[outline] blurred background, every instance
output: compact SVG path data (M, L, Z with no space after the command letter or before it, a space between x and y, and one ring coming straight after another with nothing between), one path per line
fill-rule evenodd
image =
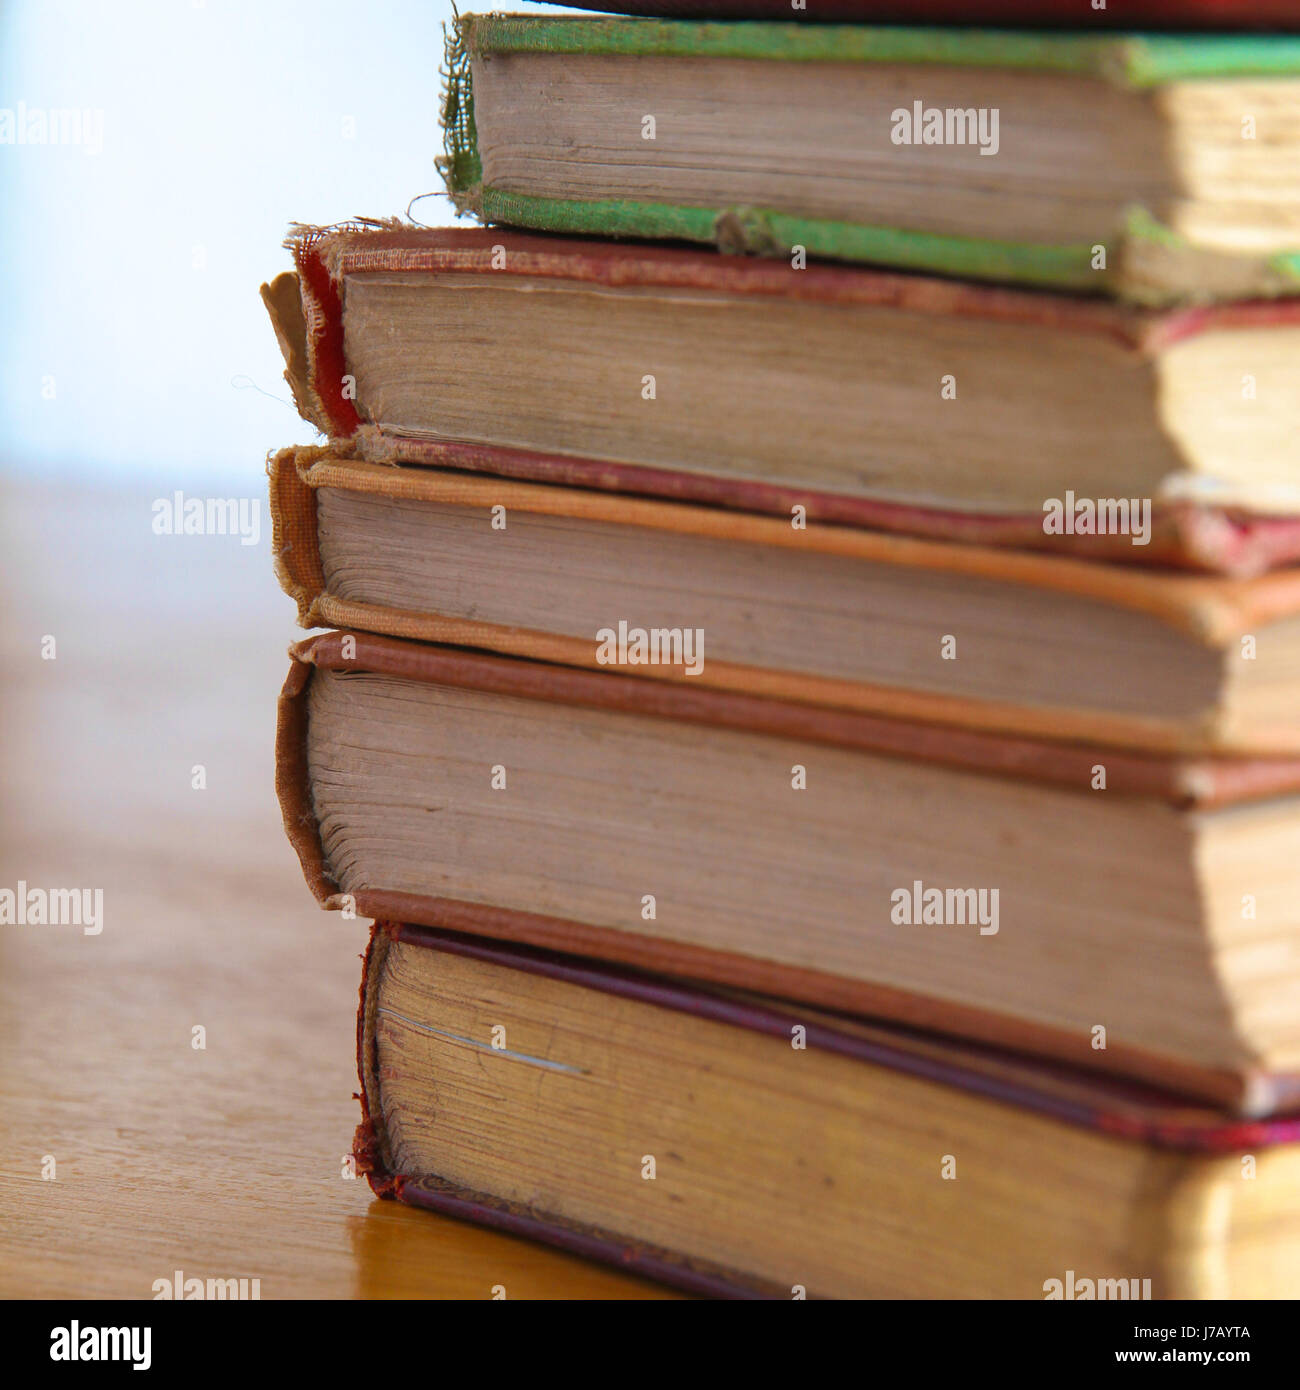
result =
M72 817L94 834L126 799L137 798L165 817L223 816L235 856L275 818L269 763L274 704L294 612L272 576L264 470L266 451L316 437L293 408L258 286L292 264L281 244L290 223L404 214L412 199L435 190L445 0L397 0L360 6L336 0L0 0L0 487L3 491L3 650L12 683L34 680L38 707L23 711L15 688L2 716L12 746L32 745L45 727L55 741L19 818L24 829L52 836ZM154 508L177 494L239 501L254 524L245 535L157 535ZM219 726L237 761L196 797L169 770L204 762L194 746ZM123 712L148 710L147 743L110 774L103 755L124 745ZM429 224L453 220L442 194L416 201L411 213ZM50 699L80 698L77 718L56 721ZM57 659L41 655L43 638L56 638ZM224 651L219 670L206 653Z
M4 468L60 476L176 469L248 479L268 448L312 438L288 402L280 358L256 292L259 284L290 264L280 245L290 221L327 223L357 215L402 215L413 197L441 187L432 162L441 149L438 119L443 24L452 10L446 0L394 0L361 6L341 0L124 0L4 0L0 5L0 110L33 112L74 111L83 114L77 143L0 143L0 306L0 417L4 422ZM417 202L412 215L433 225L452 220L442 195Z

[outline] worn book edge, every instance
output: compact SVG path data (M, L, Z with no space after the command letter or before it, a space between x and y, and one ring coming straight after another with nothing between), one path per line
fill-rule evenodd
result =
M347 275L378 273L421 274L485 274L564 280L602 286L700 290L819 303L884 307L925 315L967 317L1100 336L1141 358L1152 356L1180 341L1213 329L1243 329L1300 323L1300 301L1259 299L1149 311L1105 301L852 266L811 263L800 272L781 260L715 254L679 247L572 239L494 228L422 229L400 225L352 223L333 227L296 227L287 240L299 274L311 401L307 418L333 438L351 438L364 425L346 363L341 288ZM391 432L386 436L399 451L404 443Z
M646 1243L628 1240L608 1231L541 1213L522 1203L512 1202L431 1176L415 1177L396 1173L380 1102L374 1026L378 989L389 944L402 930L399 926L376 923L365 953L357 1022L357 1053L362 1117L354 1135L353 1152L358 1171L366 1175L374 1194L522 1238L532 1239L579 1256L613 1266L626 1273L662 1282L698 1296L729 1298L789 1298L789 1291L769 1286L741 1274Z
M1191 245L1140 207L1130 208L1118 237L1106 246L1106 270L1095 268L1095 244L1047 244L964 237L802 216L747 205L704 207L635 201L540 197L506 191L481 183L460 187L449 181L447 189L458 210L485 223L583 237L683 241L707 245L722 253L787 258L800 246L811 257L1034 288L1111 295L1135 304L1159 306L1229 297L1221 292L1202 294L1198 284L1232 285L1234 298L1300 295L1300 250L1261 256L1230 255ZM447 168L465 168L470 161L455 159Z
M599 459L411 436L365 423L357 410L345 360L340 283L345 274L374 271L498 273L561 278L607 285L653 285L892 307L923 314L974 316L1100 335L1138 356L1148 356L1199 332L1300 322L1300 304L1264 300L1153 315L1108 304L854 269L812 265L797 276L777 262L713 256L663 247L621 247L478 229L348 228L300 228L290 240L298 267L299 305L281 291L293 283L291 272L262 288L300 413L328 437L354 441L354 451L376 462L410 462L623 493L640 493L731 508L789 515L797 504L814 520L957 541L1131 560L1125 537L1047 537L1040 516L1007 516L885 502L739 478L723 478ZM1300 558L1300 517L1265 515L1189 501L1156 506L1152 560L1243 576Z
M930 63L1085 74L1135 90L1201 77L1289 76L1300 73L1300 39L1269 36L1070 35L1000 31L611 18L591 20L490 14L461 16L447 26L443 100L444 153L438 163L454 205L484 222L580 236L674 240L710 245L723 252L787 258L798 245L810 256L1032 287L1110 295L1151 306L1216 298L1279 297L1300 293L1300 247L1266 255L1224 254L1188 243L1141 206L1130 208L1106 248L1105 270L1096 268L1094 243L1047 244L934 234L806 216L751 206L699 207L638 201L536 197L485 185L476 132L471 66L475 56L496 53L546 53L730 58L790 62ZM1198 288L1207 283L1219 287L1212 296Z
M550 504L557 514L578 514L639 525L655 499L695 504L681 515L747 512L781 517L785 529L800 506L813 535L840 534L845 527L974 547L1019 550L1155 569L1171 568L1237 579L1254 578L1300 558L1300 517L1269 516L1192 501L1153 504L1149 544L1136 548L1125 534L1048 535L1041 514L980 512L844 497L778 485L636 469L612 463L453 442L423 444L414 469L401 466L370 426L363 426L351 442L328 448L304 446L277 451L268 458L273 516L277 504L311 519L312 509L286 471L278 482L276 470L295 470L307 490L330 486L469 505L506 479L542 485L528 488L526 510L547 511L544 499L573 499ZM730 534L727 522L719 520L717 534ZM513 481L504 490L514 498Z
M718 1267L450 1183L438 1177L397 1173L383 1112L376 1043L378 996L387 952L394 941L489 962L786 1039L796 1024L803 1028L808 1048L830 1050L866 1065L894 1069L926 1081L981 1095L991 1102L1031 1110L1057 1121L1156 1149L1210 1155L1296 1142L1300 1137L1300 1119L1248 1120L1209 1112L1168 1093L1156 1093L1128 1083L1070 1077L1042 1062L900 1029L808 1017L777 1001L696 987L525 946L498 944L408 923L376 922L365 954L357 1017L357 1051L361 1116L352 1147L359 1171L364 1172L377 1195L543 1242L701 1295L788 1298L790 1293Z
M765 733L1085 789L1097 750L948 730L720 692L687 689L620 675L572 670L359 633L331 632L295 644L277 715L276 783L285 829L309 886L323 907L569 952L681 978L695 979L968 1036L1089 1069L1113 1069L1254 1114L1279 1109L1295 1084L1288 1078L1212 1070L1115 1042L1103 1053L1091 1048L1090 1037L888 987L658 937L613 931L569 919L376 887L345 896L329 873L307 775L307 694L314 669L375 672L463 688ZM1247 762L1174 760L1106 752L1110 794L1142 796L1190 807L1221 805L1300 787L1300 760Z
M1272 619L1300 612L1300 572L1291 571L1247 581L1161 574L1050 556L921 540L812 523L798 531L775 518L480 477L365 463L314 448L281 450L268 463L273 548L277 577L297 605L301 626L354 628L417 641L472 647L559 665L602 670L597 639L344 599L326 591L316 523L315 491L324 486L468 507L505 506L510 510L579 518L738 542L833 554L906 569L962 575L1088 598L1098 603L1139 612L1212 649L1230 649L1245 632ZM1054 742L1085 742L1166 754L1300 752L1295 732L1256 724L1243 731L1213 708L1195 719L1164 718L977 698L712 659L694 678L675 665L646 666L641 679L727 691L944 726L1023 735Z
M997 547L904 535L887 528L853 528L811 520L802 529L766 515L463 473L371 463L340 450L307 446L278 451L269 463L272 519L282 523L272 536L277 558L299 555L285 586L289 593L319 596L324 590L312 498L319 488L333 488L414 501L486 509L500 504L510 510L824 554L930 572L951 573L1073 595L1146 614L1206 646L1218 648L1234 642L1242 630L1300 612L1300 573L1284 572L1248 580L1167 573ZM1170 508L1168 528L1180 527L1187 510ZM1017 518L989 517L990 528L1015 523Z

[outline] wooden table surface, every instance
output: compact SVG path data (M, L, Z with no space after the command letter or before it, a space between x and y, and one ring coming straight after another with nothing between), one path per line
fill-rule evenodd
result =
M0 887L102 888L104 930L88 936L74 926L0 924L0 1297L152 1297L156 1279L257 1277L262 1297L489 1297L499 1284L510 1298L662 1297L660 1289L540 1247L373 1198L365 1181L342 1176L357 1113L353 1026L366 924L317 910L282 834L271 782L274 704L296 628L271 573L265 501L258 545L227 536L158 537L151 529L153 499L170 497L179 479L139 479L118 485L0 483L0 654L3 658ZM256 466L237 482L205 488L185 479L188 495L263 497ZM54 637L54 660L42 658L45 638ZM201 764L207 787L192 786Z

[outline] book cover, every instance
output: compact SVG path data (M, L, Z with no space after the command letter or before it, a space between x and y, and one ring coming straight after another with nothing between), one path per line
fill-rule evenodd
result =
M280 584L299 604L299 621L305 626L369 626L353 619L328 615L326 607L313 607L326 593L320 570L314 492L323 487L352 487L385 496L544 509L648 525L693 512L706 532L718 535L777 535L771 528L743 521L733 508L721 514L704 503L726 504L736 494L724 488L716 495L682 497L680 512L623 490L603 494L590 490L597 480L589 476L563 489L529 484L525 471L504 466L497 476L508 483L472 476L487 470L491 452L449 444L442 462L463 474L430 467L414 473L397 465L372 465L341 447L297 446L273 452L268 459L270 510L279 538L273 545ZM1239 579L1255 577L1300 560L1300 518L1244 514L1239 511L1191 502L1152 507L1150 541L1139 549L1125 534L1049 534L1041 516L946 511L864 501L850 518L839 518L834 504L819 506L806 534L813 549L839 541L854 546L835 527L847 524L864 530L983 547L1036 551L1110 563L1191 571ZM755 518L790 513L794 496L748 497ZM681 495L670 483L658 491L666 499ZM539 459L538 479L555 477Z
M761 64L907 65L1085 77L1131 92L1155 92L1172 84L1295 77L1300 71L1300 41L1289 36L1121 34L860 26L619 18L587 19L492 14L460 16L449 35L443 121L446 151L440 167L456 207L486 222L581 236L702 242L729 251L788 257L797 246L813 257L869 263L974 279L1112 295L1149 303L1300 293L1300 247L1285 245L1268 253L1208 248L1166 225L1158 208L1131 203L1113 226L1074 242L917 229L900 221L874 224L804 213L796 207L655 201L621 192L603 197L536 193L495 183L484 171L473 85L475 63L534 54L636 59L702 59ZM1104 267L1096 259L1099 243L1106 251Z
M329 868L308 767L309 692L315 671L369 673L465 691L524 698L577 711L588 709L797 740L805 744L867 753L1090 794L1099 760L1107 767L1107 797L1199 811L1265 802L1300 791L1300 759L1176 758L982 733L810 707L756 696L565 668L365 634L334 632L295 645L278 712L276 782L285 828L309 887L323 907L563 950L667 974L804 999L832 1008L881 1015L1143 1075L1257 1110L1276 1110L1293 1085L1283 1077L1244 1077L1115 1043L1104 1053L1090 1052L1086 1036L951 1001L946 1003L866 980L654 934L654 927L615 932L565 916L371 884L345 894Z
M791 1037L801 1035L806 1056L834 1056L849 1062L867 1088L892 1074L911 1103L930 1117L928 1132L939 1153L953 1138L947 1127L948 1106L968 1107L981 1117L974 1122L993 1136L1027 1125L1012 1143L1020 1161L1033 1162L1024 1145L1028 1133L1076 1132L1077 1143L1122 1153L1122 1161L1154 1164L1137 1209L1129 1213L1127 1239L1138 1241L1160 1295L1207 1296L1224 1282L1228 1222L1209 1232L1200 1227L1197 1173L1233 1167L1243 1151L1266 1164L1268 1151L1300 1140L1300 1123L1292 1116L1246 1123L1159 1088L1088 1076L991 1047L955 1043L922 1031L834 1018L755 996L701 987L535 948L474 939L454 932L388 921L375 924L367 951L358 1009L357 1042L362 1116L354 1142L354 1155L377 1195L544 1242L705 1296L790 1298L791 1288L749 1270L648 1242L632 1230L593 1225L560 1208L575 1205L560 1176L554 1205L474 1189L452 1176L404 1171L388 1121L394 1107L384 1088L393 1080L380 1063L381 989L389 952L439 953L452 965L472 961L480 990L511 971L572 989L577 999L618 999L626 1027L650 1009L676 1015L697 1049L707 1037L726 1059L730 1029L764 1038L769 1068L789 1063ZM614 1083L607 1052L600 1052L600 1070L578 1074L561 1059L576 1050L561 1021L550 1018L548 1051L542 1058L495 1052L488 1042L434 1030L436 1046L477 1051L476 1089L492 1088L495 1069L527 1062L571 1074L574 1087ZM973 1233L999 1218L975 1176L962 1209L942 1209L949 1253L980 1240ZM1081 1250L1077 1235L1068 1234L1071 1195L1059 1191L1052 1202L1047 1249ZM909 1203L905 1242L923 1240L932 1216L919 1190ZM493 1110L497 1145L512 1141L514 1128L555 1121ZM455 1094L434 1061L433 1084L439 1089L439 1120L456 1132ZM1002 1230L1026 1264L1043 1254L1040 1229L1027 1239ZM778 1148L769 1165L789 1164L789 1183L811 1178L801 1159ZM1191 1240L1225 1241L1214 1261L1188 1258ZM717 1185L718 1174L694 1172L687 1161L673 1180ZM1021 1297L1036 1291L1042 1272L1020 1269ZM649 1143L654 1124L644 1114L634 1142ZM901 1141L891 1153L903 1173L909 1171ZM630 1202L624 1220L632 1227L645 1216ZM885 1222L875 1225L872 1243L889 1243ZM536 1091L531 1110L545 1110L547 1092ZM764 1197L753 1193L753 1216L762 1219ZM960 1292L962 1275L952 1273L949 1297ZM745 1094L733 1084L734 1108L745 1106ZM1235 1180L1235 1187L1254 1196L1256 1185ZM857 1213L870 1224L884 1213ZM674 1199L692 1200L693 1186ZM992 1280L992 1262L980 1273ZM1163 1234L1147 1242L1146 1230Z
M1066 296L1031 293L848 267L812 264L797 274L773 261L657 246L571 240L496 229L423 230L400 226L301 228L290 240L297 268L262 289L285 356L287 378L300 412L325 434L360 457L381 463L403 462L788 516L799 506L816 521L978 544L1035 547L1107 559L1139 559L1246 576L1300 558L1300 521L1282 501L1263 510L1201 497L1154 500L1154 537L1140 556L1123 536L1046 534L1041 509L1029 513L902 502L736 475L718 466L713 472L483 442L443 439L370 419L359 400L346 347L342 294L346 278L394 274L436 277L492 274L523 285L534 279L579 287L715 293L793 304L860 306L864 313L897 310L926 319L1037 331L1120 354L1134 368L1205 334L1290 328L1300 321L1300 306L1287 301L1263 301L1157 312Z
M611 661L601 636L612 613L653 614L652 626L707 631L710 658L640 665L644 677L820 706L1066 742L1088 740L1144 751L1269 754L1300 750L1300 735L1274 701L1230 679L1285 665L1285 620L1300 610L1300 575L1289 569L1248 581L1164 573L975 546L946 544L813 523L799 529L773 517L434 470L367 463L311 447L274 456L269 481L276 571L304 626L351 628L600 671ZM1117 706L1088 677L1100 662L1118 683L1147 684L1166 669L1195 679L1210 660L1223 683L1190 705L1184 695ZM971 634L971 655L1018 662L1017 680L970 679L961 664L927 661L944 632ZM1020 635L1048 603L1060 642L1041 664L1024 658ZM826 645L907 647L920 667L827 653ZM663 587L656 577L664 564L699 581ZM322 555L318 498L328 503L328 567ZM387 547L387 563L380 573L363 558L374 546ZM913 593L936 588L940 607L914 606ZM1163 651L1158 664L1137 659L1132 644ZM978 586L979 602L961 602L967 585ZM739 585L748 597L740 609L728 597ZM1259 667L1241 665L1247 639ZM791 624L810 636L795 649ZM913 633L930 627L930 646ZM583 601L593 583L601 598ZM1072 673L1063 696L1059 674Z

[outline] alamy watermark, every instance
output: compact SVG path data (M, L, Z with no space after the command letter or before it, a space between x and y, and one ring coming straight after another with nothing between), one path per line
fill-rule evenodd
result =
M891 922L897 925L978 925L980 935L993 935L999 932L999 910L1000 890L983 888L926 888L921 880L915 880L910 888L898 887L891 892Z
M148 1370L151 1365L151 1327L109 1327L83 1326L74 1319L69 1325L56 1327L51 1330L50 1360L54 1361L131 1362L133 1370Z
M1097 498L1077 497L1073 491L1067 490L1063 498L1049 498L1043 502L1043 531L1049 535L1129 535L1133 545L1147 545L1151 538L1151 498Z
M43 925L80 927L85 935L98 935L103 931L103 888L30 888L25 880L19 880L16 889L0 888L0 925Z
M188 497L179 489L169 498L157 498L152 505L152 531L158 535L237 535L242 545L257 545L261 535L260 499L256 497L224 498Z
M30 107L25 101L20 100L15 107L0 107L0 145L35 146L78 146L91 156L100 154L103 148L104 112L100 109Z
M981 156L997 155L1000 147L1000 108L948 108L926 107L922 101L916 99L910 108L897 108L891 112L891 142L896 145L977 145Z
M616 628L600 628L596 635L597 646L596 659L600 665L660 665L681 666L688 677L702 674L704 662L704 633L702 628L654 628L630 627L625 620L620 620Z
M1151 1300L1151 1278L1094 1278L1078 1277L1073 1270L1067 1270L1065 1279L1053 1278L1043 1281L1044 1301L1065 1300Z
M190 1301L207 1300L212 1301L261 1300L260 1278L203 1278L196 1276L185 1276L182 1270L176 1270L171 1277L162 1277L152 1282L154 1301L183 1300Z

